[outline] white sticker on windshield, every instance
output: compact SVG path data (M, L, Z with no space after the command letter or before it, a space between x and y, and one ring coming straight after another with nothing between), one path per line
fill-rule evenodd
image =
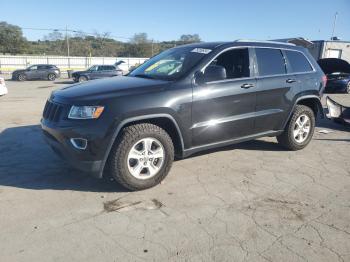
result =
M209 49L199 48L194 48L191 52L199 53L203 54L207 54L211 52L213 50Z

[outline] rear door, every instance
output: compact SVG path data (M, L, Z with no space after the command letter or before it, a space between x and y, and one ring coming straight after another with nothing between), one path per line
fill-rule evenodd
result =
M275 48L255 47L255 60L257 71L257 88L256 92L257 97L256 104L255 133L262 133L281 129L285 120L288 116L289 110L294 96L298 91L298 83L295 75L291 74L287 74L287 64L281 49Z
M227 77L225 80L209 82L193 87L192 122L192 143L194 147L206 145L214 143L227 141L238 138L250 135L254 133L254 118L256 98L256 82L252 71L253 65L249 55L249 48L236 48L225 51L218 56L210 63L213 65L223 66L226 70Z
M105 69L104 73L105 77L111 77L116 76L118 75L115 67L110 65L104 66L105 68Z
M37 73L37 77L35 78L43 79L47 79L49 71L49 66L45 65L38 65Z
M314 90L316 85L318 85L319 81L319 77L315 70L309 61L306 57L303 52L295 50L284 50L283 52L286 59L287 65L287 69L290 76L293 76L293 80L297 80L298 89L296 87L295 90L302 90L302 89L307 90ZM291 80L291 77L287 78Z

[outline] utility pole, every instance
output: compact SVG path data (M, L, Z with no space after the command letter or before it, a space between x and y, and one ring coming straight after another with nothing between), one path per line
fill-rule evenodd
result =
M332 34L331 39L332 41L334 36L336 24L338 13L337 11L335 14L333 25Z
M68 67L70 70L70 60L69 55L70 57L69 44L68 31L67 24L66 27L66 34L67 48L67 55L68 59L67 57L68 61Z
M67 55L69 58L70 55L69 44L68 31L67 24L66 27L66 34L67 48Z
M152 58L154 54L154 41L152 38L151 43L152 56L151 54Z

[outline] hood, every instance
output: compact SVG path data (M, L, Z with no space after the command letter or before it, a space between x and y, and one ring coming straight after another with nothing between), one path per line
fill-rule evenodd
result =
M14 74L21 73L26 71L26 69L19 69L12 72L12 74Z
M147 92L151 92L163 87L170 83L167 81L123 76L117 76L119 77L114 77L80 83L67 86L52 93L51 99L58 101L67 102L73 100L85 101L88 100L99 100L119 96L133 94L139 94Z
M346 61L341 59L335 58L324 58L326 59L322 59L318 60L318 63L321 68L325 74L331 74L336 72L343 73L350 73L350 64Z
M90 71L84 70L86 71L76 71L72 73L73 75L76 74L88 73Z

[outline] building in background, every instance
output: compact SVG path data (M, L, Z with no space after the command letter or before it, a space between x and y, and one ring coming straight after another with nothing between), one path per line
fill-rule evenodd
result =
M309 47L308 48L311 54L314 56L316 60L323 58L339 58L345 60L350 63L350 41L332 40L315 40L317 41L312 41L313 45Z
M317 40L311 41L307 39L300 37L295 38L279 39L272 41L278 41L283 42L292 43L296 45L302 46L309 49L309 51L316 60L323 58L339 58L345 60L350 63L350 41L334 40Z

